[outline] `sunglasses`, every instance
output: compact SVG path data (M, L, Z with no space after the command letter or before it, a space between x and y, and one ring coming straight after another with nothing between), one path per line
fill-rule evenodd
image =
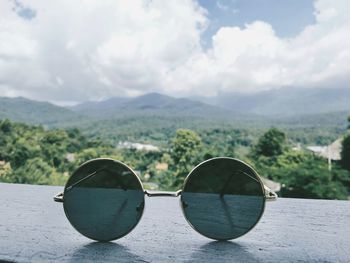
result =
M240 160L224 157L218 157L203 162L198 165L189 173L184 182L182 189L175 192L157 192L144 190L141 181L134 171L122 162L111 159L100 158L88 161L81 165L69 178L63 192L56 195L54 201L63 203L65 213L72 226L83 235L91 239L104 242L114 240L125 236L135 228L142 216L145 204L145 194L149 197L163 196L176 197L180 196L180 205L186 219L192 228L206 237L217 240L228 240L237 238L247 233L257 224L263 213L266 201L277 199L277 194L264 185L256 171L251 167Z

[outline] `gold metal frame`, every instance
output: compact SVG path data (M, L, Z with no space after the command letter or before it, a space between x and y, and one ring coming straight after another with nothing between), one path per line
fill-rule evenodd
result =
M244 235L251 231L256 225L260 220L265 210L265 205L266 201L272 201L277 200L277 194L265 185L264 184L259 175L251 166L244 162L238 159L229 157L215 157L202 162L193 168L190 172L185 179L182 189L183 192L186 186L186 185L191 177L192 173L199 167L205 163L218 159L224 159L236 161L250 168L256 177L257 178L253 178L248 174L244 172L243 173L255 180L260 184L262 193L264 194L264 199L262 210L256 222L248 231L243 234ZM184 208L183 204L182 195L180 199L180 204L182 212L186 220L191 227L197 232L202 235L215 240L229 240L234 239L240 237L240 236L234 238L222 239L217 239L213 237L206 235L202 233L187 219Z
M91 162L101 160L107 160L112 161L125 167L126 168L136 177L140 187L140 189L144 194L145 192L142 182L135 172L127 165L120 161L109 158L95 158L97 159L92 159L86 162L85 162L76 169L68 180L64 189L64 192L59 194L54 197L55 202L62 202L63 204L65 214L69 222L71 223L70 219L65 207L64 198L64 193L72 189L71 186L73 186L77 184L75 182L74 184L68 186L69 180L69 179L73 177L76 171L81 167ZM143 203L142 208L141 215L139 219L133 227L127 232L123 235L122 235L110 240L103 240L104 242L106 241L110 241L118 239L123 237L130 233L139 223L141 221L145 207L145 199L143 195ZM88 175L77 182L78 183L84 180L92 175ZM72 223L73 228L78 232L82 234ZM101 241L89 236L86 236L89 238L97 241Z
M82 164L80 167L90 162L97 160L110 160L115 162L129 169L132 173L137 179L140 185L140 189L142 189L143 193L149 197L177 197L181 195L190 177L194 170L203 164L212 160L219 159L227 159L237 161L249 167L255 174L257 179L261 186L262 192L264 195L264 200L263 209L257 221L245 234L255 227L255 226L259 221L263 214L265 207L265 201L274 201L278 199L278 195L265 185L262 181L259 175L251 166L240 160L234 158L226 157L216 157L202 162L193 168L190 172L185 179L183 184L182 189L175 192L161 191L150 191L144 190L142 182L135 172L127 165L119 161L109 158L99 158L90 160ZM72 186L65 185L64 192L59 193L53 197L54 201L62 203L64 207L64 194L68 188L70 190ZM189 224L194 230L202 235L188 220L185 214L183 205L182 198L179 199L181 209L186 220ZM141 220L145 206L145 200L143 200L144 205L143 206L142 213L140 219L130 231L124 235L117 238L121 238L131 232L137 225ZM67 218L70 221L65 209L64 210ZM70 178L74 175L75 171L68 180L67 183L68 183ZM79 182L86 179L83 177ZM91 178L91 175L86 176ZM208 236L207 236L209 238L213 238Z

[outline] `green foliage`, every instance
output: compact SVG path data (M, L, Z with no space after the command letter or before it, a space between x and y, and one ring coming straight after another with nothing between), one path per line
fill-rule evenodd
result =
M350 171L350 135L346 135L348 136L345 136L342 142L341 160L341 163L342 167Z
M84 161L90 158L96 158L100 156L104 150L86 148L90 145L102 145L101 142L93 141L89 141L77 130L51 130L47 131L39 126L32 126L20 123L13 123L8 120L1 120L0 125L0 181L18 183L41 184L57 184L62 185L66 180L65 175L73 170ZM74 155L75 161L67 161L67 153ZM109 145L104 147L111 148Z
M12 172L12 169L10 163L8 163L2 162L0 165L0 181L8 182L9 181L10 183L10 180L8 180L9 176Z
M316 166L312 163L305 163L296 169L290 170L286 169L282 171L286 178L286 182L285 186L282 190L282 195L285 197L316 198L329 199L346 199L349 193L344 185L339 181L334 180L337 175L337 171L328 171L327 169Z
M173 160L176 164L180 164L193 160L193 155L194 157L197 153L201 145L201 139L197 133L193 131L186 129L180 129L176 131L176 133L175 138L172 139L171 144L171 152L170 154Z
M269 157L276 156L282 154L284 150L286 138L286 135L281 131L275 128L271 128L262 136L260 138L255 148L255 155L261 155Z
M255 166L258 170L260 174L269 178L282 184L281 196L286 197L312 198L335 199L347 199L350 192L349 184L350 178L350 173L335 165L331 172L328 170L328 166L326 160L308 153L300 151L288 151L278 156L270 157L262 156L255 160Z
M200 150L202 146L201 139L197 133L191 130L185 129L178 129L175 136L171 141L170 154L171 160L172 158L171 168L175 171L174 175L176 179L174 182L174 185L181 185L182 182L191 169L198 163Z
M350 172L350 136L349 132L348 132L343 139L342 143L341 160L341 164L343 168L349 170ZM350 131L350 116L347 118L348 122L348 128Z
M9 181L16 183L37 184L46 184L50 183L50 179L51 175L55 172L53 167L47 163L43 159L36 157L32 159L27 159L23 165L17 169L12 171L12 172L8 177Z
M292 151L284 133L276 128L272 128L265 133L253 128L249 129L235 129L224 123L218 127L199 126L196 130L186 129L176 129L177 125L162 127L162 120L156 123L155 127L140 128L140 120L136 118L127 122L132 126L117 127L109 142L128 140L137 142L152 143L155 139L160 147L160 151L150 152L131 149L118 149L112 144L103 142L100 137L105 137L103 127L92 127L95 133L90 137L76 128L47 130L40 126L32 126L21 123L14 123L8 120L0 120L0 181L20 183L61 185L65 183L69 175L80 165L90 159L104 157L120 160L128 165L139 174L146 186L154 189L175 190L180 188L185 178L192 169L201 162L212 157L223 156L237 157L253 165L260 174L282 184L282 196L293 197L339 199L347 199L350 191L350 172L333 163L332 171L328 170L327 161L304 151ZM349 154L350 136L344 136L341 166L347 168ZM164 164L168 168L159 168L159 164ZM294 132L288 129L288 138ZM152 123L151 118L146 126ZM321 141L326 137L320 137Z
M7 133L11 132L11 128L12 128L11 122L8 119L4 119L6 120L1 121L0 125L0 129L2 132L6 134Z

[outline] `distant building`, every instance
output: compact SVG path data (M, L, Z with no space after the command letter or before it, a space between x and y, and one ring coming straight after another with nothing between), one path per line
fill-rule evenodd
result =
M124 149L133 149L147 151L159 151L159 148L156 146L150 144L134 143L126 141L122 142L119 142L117 146L117 148Z
M166 163L156 163L155 168L157 171L164 171L168 170L168 164Z
M74 162L75 160L75 154L73 153L67 153L66 156L66 160L68 160L70 162Z
M342 138L338 139L331 144L327 146L309 146L305 148L315 154L325 158L333 161L337 161L341 160Z
M341 160L342 140L342 138L340 138L327 146L310 146L306 147L306 149L312 152L316 155L320 156L328 160L329 168L330 171L331 169L332 161L336 161L336 162Z
M333 161L340 161L341 159L342 143L342 139L338 139L331 144L327 146L325 151L319 154L322 156L322 157L331 159Z
M321 155L321 153L323 153L327 150L327 146L307 146L306 149L317 155Z

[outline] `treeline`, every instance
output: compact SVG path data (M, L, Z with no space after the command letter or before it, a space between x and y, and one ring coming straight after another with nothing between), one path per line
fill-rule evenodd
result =
M4 182L34 184L40 184L61 185L65 183L69 174L79 165L87 159L100 157L100 155L113 155L110 146L104 144L99 140L89 140L76 129L62 130L58 129L54 130L46 130L40 126L33 126L20 123L14 123L4 119L0 124L0 180Z
M350 192L350 173L345 164L349 162L350 159L344 155L345 151L342 152L343 158L340 162L333 163L330 171L327 160L304 150L292 150L290 144L286 143L286 137L284 133L276 129L269 129L259 140L258 144L254 147L250 156L250 160L261 174L272 180L282 183L281 195L285 197L319 198L330 199L348 199Z
M255 143L260 136L270 127L273 126L288 132L288 138L294 142L311 145L325 145L330 143L343 134L346 128L345 122L339 124L337 120L334 124L331 120L341 118L331 115L309 116L309 118L297 117L288 122L282 118L278 121L266 118L245 119L241 116L236 119L223 116L211 116L201 117L165 114L150 114L142 113L136 114L128 113L128 114L110 119L93 121L89 120L74 122L74 125L80 129L85 134L92 137L99 136L104 142L117 143L120 141L128 141L149 142L156 145L168 148L169 138L174 138L176 130L183 128L189 129L194 131L200 135L203 141L207 139L207 134L214 134L218 133L217 139L221 142L221 133L229 134L233 131L238 131L245 134L243 139L247 139Z
M167 141L160 151L139 151L132 149L118 149L114 145L96 137L88 138L77 129L62 129L46 130L42 127L10 122L3 119L0 123L0 181L4 182L38 184L63 185L74 170L82 163L93 158L106 157L119 160L127 164L139 173L142 180L147 188L157 188L165 190L172 190L180 188L186 176L192 168L201 162L212 157L223 156L239 158L253 166L260 175L282 184L281 195L287 197L340 199L348 199L350 191L350 136L345 136L343 142L342 162L334 163L330 172L326 160L303 150L293 150L291 142L284 132L274 128L270 129L259 137L254 136L246 130L223 128L208 129L198 132L188 129L178 129L173 136L167 138Z

